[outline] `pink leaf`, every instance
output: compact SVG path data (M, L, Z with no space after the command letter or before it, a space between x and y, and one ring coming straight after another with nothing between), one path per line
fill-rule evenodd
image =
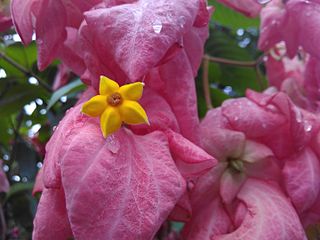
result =
M42 192L41 200L38 206L36 216L34 220L34 226L33 237L32 239L36 240L49 239L47 240L66 239L72 237L72 232L70 226L70 224L68 220L64 193L62 189L44 189L43 194Z
M63 64L59 64L58 66L58 70L54 80L53 87L52 87L54 91L67 84L68 81L70 76L70 70L67 66Z
M196 177L206 172L217 164L217 160L211 156L199 147L194 144L185 138L181 135L172 131L167 129L166 134L168 137L170 149L178 167L181 173L185 178Z
M149 135L138 137L121 130L117 135L120 140L121 146L118 154L112 154L105 145L103 138L96 138L101 135L100 130L96 124L87 124L72 142L68 152L64 156L66 160L62 164L62 177L66 195L68 212L74 236L79 239L86 238L103 239L107 238L124 239L148 239L152 238L162 223L167 217L180 197L184 190L184 182L174 165L167 147L166 138L159 132L155 132ZM91 142L93 138L98 144L85 152L78 150L86 148L87 141ZM79 139L82 139L83 144L79 143ZM90 137L87 132L91 132ZM83 161L87 162L81 165Z
M246 175L243 173L233 172L235 171L231 169L227 169L223 174L221 178L220 191L220 195L224 204L231 204L234 199L240 190L243 184L245 183L246 179Z
M3 12L0 12L0 32L3 32L9 29L13 24L12 20L10 16L5 16L7 15Z
M180 130L177 120L170 106L164 97L161 96L156 92L146 86L141 100L140 101L146 111L150 122L150 126L146 125L141 125L129 126L135 133L142 134L146 134L156 130L164 131L168 129L171 129L176 132L179 132Z
M51 62L56 56L56 53L59 46L66 38L66 32L65 27L67 19L66 13L64 9L63 3L59 0L43 0L37 17L36 26L37 44L39 53L38 54L38 66L40 70L44 70Z
M83 60L81 54L81 49L80 42L78 34L78 29L68 27L66 28L67 34L67 35L66 39L63 44L62 43L60 47L58 50L57 55L61 60L65 66L66 66L76 74L80 76L83 74L86 68Z
M17 31L21 38L24 44L26 45L30 43L32 39L33 30L32 21L32 12L34 15L36 1L34 0L28 0L30 1L22 0L12 0L11 5L11 12L13 21Z
M261 12L261 20L260 31L261 33L259 39L258 45L260 49L264 50L268 50L273 47L279 42L282 40L282 28L285 21L285 16L286 10L285 12L284 6L281 0L272 0ZM296 41L295 39L291 39L292 42Z
M36 195L38 193L42 193L44 189L43 176L43 168L41 168L38 172L36 176L36 178L34 186L32 191L32 195Z
M186 224L184 228L182 233L183 239L188 240L199 240L212 239L213 236L217 235L222 234L230 230L231 221L227 213L224 209L221 203L218 198L212 201L207 205L197 209L194 214L191 221Z
M108 46L109 58L115 59L116 63L122 68L131 81L136 81L148 72L146 71L153 67L158 63L173 44L180 41L181 36L190 29L196 16L198 5L196 0L186 1L179 0L172 4L167 0L156 1L142 0L135 3L122 5L115 7L101 9L90 11L85 14L87 23L92 29L93 33L102 44L106 47Z
M98 121L94 119L83 116L79 112L81 106L77 106L69 112L54 134L47 147L47 155L45 161L45 181L47 186L58 187L63 187L66 195L66 203L68 211L68 215L75 238L84 239L104 239L108 238L123 239L148 239L152 238L162 223L167 217L185 191L185 182L175 165L169 150L167 138L164 134L158 131L142 136L134 135L130 130L122 129L115 134L112 141L118 141L120 145L118 151L110 151L110 141L106 141L102 136Z
M238 195L238 198L244 202L248 209L248 211L241 225L235 231L228 234L213 237L214 240L238 240L242 239L251 240L257 240L284 239L299 240L306 239L305 234L300 222L299 218L291 204L276 186L273 186L261 181L251 179L247 181Z
M241 156L245 145L245 135L241 132L220 128L214 125L216 114L210 114L218 110L214 109L209 111L206 116L203 120L200 126L200 133L202 137L202 145L205 150L220 161L226 161L228 157L232 157L236 158Z
M160 94L167 100L173 111L177 119L182 135L198 145L199 141L199 136L197 135L199 126L199 120L197 110L196 95L194 77L193 73L193 69L190 63L187 55L185 51L181 51L175 55L174 59L159 67L158 72L159 70L160 77L164 85L163 88L159 89ZM146 83L151 85L152 88L154 79L150 76L151 77L146 79Z
M1 166L0 173L0 192L8 192L10 188L10 186L9 182L5 173L2 169L2 161L0 161L0 168Z
M255 138L270 134L270 132L276 131L280 126L285 125L285 120L281 114L272 112L268 109L264 109L247 99L243 98L241 99L229 100L224 102L222 106L222 113L225 118L227 118L231 128L235 130L244 132L248 137Z
M266 146L262 144L249 140L248 139L245 143L244 151L242 156L241 157L242 160L248 163L255 163L263 160L269 157L273 157L273 152Z
M314 204L317 197L319 193L320 187L320 165L319 160L312 150L310 148L306 148L304 151L298 154L294 157L286 161L283 171L285 182L285 184L288 194L292 200L299 212L302 212L309 208Z
M300 45L305 51L320 59L320 48L317 39L319 39L320 35L318 28L320 21L319 13L320 13L320 1L308 1L294 0L286 1L274 0L262 10L261 17L262 21L261 26L261 36L259 40L259 48L263 50L268 50L280 41L285 41L288 56L292 58L296 55L297 51Z

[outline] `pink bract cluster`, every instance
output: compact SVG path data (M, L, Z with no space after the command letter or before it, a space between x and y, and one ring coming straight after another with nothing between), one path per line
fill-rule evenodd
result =
M320 126L318 110L320 82L319 61L320 53L318 31L320 2L316 0L259 1L245 0L221 2L251 17L261 14L261 34L259 46L269 58L266 63L269 82L279 90L269 89L262 94L248 90L246 97L227 101L219 108L209 111L201 123L198 118L195 85L194 81L203 55L203 47L208 35L208 24L212 11L203 0L90 0L12 0L11 10L15 26L25 44L30 43L34 31L37 37L39 68L44 69L56 58L61 59L61 76L71 69L89 86L75 107L69 110L55 131L47 146L44 167L38 178L35 191L43 191L34 222L33 239L121 239L153 239L161 226L167 219L186 222L181 234L182 239L204 240L208 239L297 240L306 239L305 228L320 221ZM145 90L140 102L147 113L151 125L125 126L105 140L101 133L98 119L90 118L80 112L81 104L94 95L98 89L100 75L105 75L121 84L137 81L145 82ZM171 233L167 239L179 239L175 233ZM62 84L62 76L57 82L57 87Z

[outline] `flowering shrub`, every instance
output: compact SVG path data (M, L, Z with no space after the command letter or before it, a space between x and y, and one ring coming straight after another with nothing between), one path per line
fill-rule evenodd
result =
M41 158L46 144L43 162L37 158L36 163L40 169L36 178L34 173L29 178L34 181L33 194L40 197L31 230L33 239L193 239L197 240L218 239L267 239L292 240L315 239L319 236L320 206L320 124L319 113L320 89L318 32L319 20L319 0L242 0L236 1L174 0L11 0L11 18L9 12L9 2L0 11L0 30L5 31L13 23L18 34L5 33L0 54L5 64L0 68L10 80L10 65L29 78L30 85L22 85L16 92L34 92L34 87L45 92L22 101L32 102L17 115L12 129L14 136L11 144L32 147ZM5 174L1 171L0 191L9 192L3 206L6 216L2 221L3 237L9 239L31 238L20 229L29 229L17 220L10 220L9 209L13 205L12 190L21 176L13 174L16 164L20 167L22 177L24 163L19 161L22 150L12 146L12 153L5 150L9 162L3 168L12 182L10 187ZM55 126L52 133L41 139L40 133L23 136L21 126L23 119L32 104L42 106L47 117L40 128ZM18 36L27 48L37 48L37 69L11 54L9 41ZM12 103L10 88L20 84L17 80L4 88L0 108ZM202 61L202 81L197 78ZM246 30L237 24L254 27Z

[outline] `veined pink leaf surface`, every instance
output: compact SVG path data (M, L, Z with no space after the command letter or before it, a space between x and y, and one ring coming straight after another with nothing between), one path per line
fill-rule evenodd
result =
M227 234L214 237L211 239L218 240L236 240L240 239L253 240L259 239L263 240L276 239L285 239L300 240L307 239L300 222L299 218L290 202L276 186L258 180L250 179L245 184L239 193L238 198L246 205L248 210L241 225L234 232Z
M195 0L187 1L180 0L173 2L166 0L156 1L142 0L131 4L126 4L115 7L98 9L90 11L85 14L86 20L94 35L103 46L104 51L108 51L108 58L114 59L131 81L136 81L148 72L146 71L155 66L161 60L172 45L180 41L182 37L192 26L197 13L199 2Z
M12 0L11 3L11 13L14 25L24 44L28 44L31 42L32 38L33 31L32 20L32 14L34 14L35 10L36 1L34 0L27 1L23 0Z
M261 11L261 35L259 41L259 48L265 51L273 47L278 42L283 41L286 43L287 53L289 57L293 58L296 54L299 47L302 47L306 52L320 59L320 48L318 42L320 35L318 26L320 22L320 2L316 0L305 1L299 0L282 1L280 0L273 0Z
M136 135L127 129L123 129L113 135L111 139L104 140L97 119L91 119L81 114L79 105L68 112L65 118L59 125L47 146L47 153L44 169L44 178L46 187L50 189L63 188L65 193L67 212L73 234L78 239L94 238L99 239L113 238L118 239L151 239L162 223L173 209L186 189L185 182L172 157L167 137L163 132L157 131L144 135ZM214 159L200 149L190 148L191 141L187 149L200 152L194 156L194 161L189 155L187 163L201 166L204 160L203 170L214 165ZM36 223L46 224L46 218L37 214ZM187 161L180 156L179 161ZM42 229L36 226L36 231ZM204 171L198 168L199 173Z
M182 234L184 238L182 239L191 240L196 240L194 239L201 240L212 239L215 235L219 235L228 232L232 223L227 213L223 207L221 202L218 198L201 207L197 209L190 222L186 224L185 228L183 230Z
M100 0L92 0L88 1L78 0L30 0L26 1L22 0L13 0L11 3L11 11L13 22L24 44L28 45L31 41L33 32L37 33L36 34L38 50L38 66L40 70L44 70L52 61L52 60L58 56L59 48L62 47L67 35L66 34L66 26L78 28L84 17L83 12L88 10L96 4L102 1Z
M320 188L320 163L318 158L315 154L310 148L306 148L304 151L298 154L294 157L286 162L283 171L285 182L285 186L287 190L288 194L291 198L293 203L296 207L300 213L311 207L315 202L319 194Z
M34 220L34 224L33 239L40 239L38 240L46 239L50 240L61 239L67 239L72 237L72 233L67 215L67 212L65 202L65 197L63 189L44 189L42 193L41 200L38 206L36 218Z

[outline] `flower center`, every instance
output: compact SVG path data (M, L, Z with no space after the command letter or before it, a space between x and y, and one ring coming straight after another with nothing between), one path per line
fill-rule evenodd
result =
M236 172L243 172L244 170L244 168L243 161L242 161L239 159L232 158L228 158L228 167Z
M112 106L116 106L120 104L122 101L121 95L118 93L114 93L112 94L109 96L108 96L107 100L108 104Z

